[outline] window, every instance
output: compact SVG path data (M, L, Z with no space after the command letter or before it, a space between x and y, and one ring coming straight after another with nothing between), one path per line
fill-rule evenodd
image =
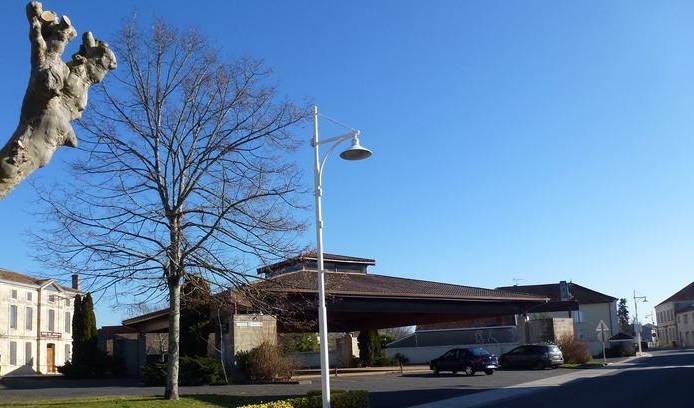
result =
M32 292L26 292L26 301L31 302L33 297L33 296Z
M26 342L25 345L25 365L29 366L33 366L33 362L32 349L33 347L31 342Z
M573 314L573 319L575 323L582 323L583 321L583 315L582 311L575 311Z
M69 306L67 307L71 306L71 300L70 298L66 298L65 300L66 306Z
M49 295L48 298L48 303L55 303L56 301L56 297L57 299L56 295Z
M18 291L16 289L12 289L11 292L11 298L16 300L18 297Z
M10 342L10 360L9 364L14 366L17 365L17 343L15 342Z
M70 344L65 344L65 361L69 361L71 358L71 348Z
M70 312L65 312L65 319L64 324L65 328L64 332L66 333L70 333L71 331L71 316Z
M683 324L688 324L688 314L683 314Z
M9 314L9 320L10 318L9 325L10 329L17 329L17 306L15 305L10 305Z
M54 332L55 330L55 311L53 310L49 310L48 313L48 331L50 332Z
M28 330L32 330L33 328L33 308L29 307L25 307L25 329Z

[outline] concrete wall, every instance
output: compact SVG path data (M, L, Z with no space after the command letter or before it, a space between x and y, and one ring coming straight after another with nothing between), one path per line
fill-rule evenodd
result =
M518 343L496 343L492 344L465 344L438 346L418 347L385 348L386 357L393 358L399 353L408 358L408 364L428 364L430 360L438 357L447 351L453 348L476 347L482 347L491 353L496 354L497 356L510 350L518 345Z
M290 358L294 367L298 369L311 369L320 368L320 352L294 352L289 355ZM329 351L329 364L331 368L336 366L341 367L347 367L339 363L338 352L336 351Z
M235 361L235 356L237 352L250 350L265 342L273 344L277 344L277 325L276 320L273 316L256 314L235 314L222 317L223 325L225 327L222 339L221 351L224 356L224 361L227 366L233 366Z

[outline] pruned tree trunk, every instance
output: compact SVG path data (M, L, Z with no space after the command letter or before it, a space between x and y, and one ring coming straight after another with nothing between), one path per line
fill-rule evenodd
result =
M69 121L80 118L87 102L87 94L90 85L102 81L107 72L116 68L115 56L106 43L94 39L90 32L84 33L79 51L67 64L61 60L66 44L76 37L77 33L67 16L58 17L54 11L44 11L40 2L30 2L25 9L30 26L29 35L31 46L31 72L27 89L23 101L18 126L10 139L0 152L0 199L4 198L10 191L35 170L46 165L59 146L77 147L77 139Z

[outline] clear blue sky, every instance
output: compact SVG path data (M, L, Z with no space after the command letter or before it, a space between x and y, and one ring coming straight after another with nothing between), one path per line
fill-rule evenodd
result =
M320 2L316 1L44 1L44 8L68 15L80 33L88 29L107 42L122 21L136 11L145 22L155 14L180 27L198 26L228 55L250 54L263 59L273 68L282 93L294 99L314 101L324 113L362 131L362 143L375 152L368 161L350 163L331 157L324 173L325 251L377 259L372 273L482 287L551 283L565 279L618 298L627 298L633 316L633 290L650 301L639 306L641 320L655 305L694 280L694 23L693 1L379 1ZM29 70L29 46L23 1L3 1L0 6L3 17L0 34L5 60L0 69L3 93L0 128L6 140L15 128ZM2 267L35 275L42 274L41 266L32 261L23 233L37 221L23 211L32 208L35 195L27 182L0 203ZM312 186L310 128L305 129L305 147L296 156L304 166L306 187ZM117 324L123 316L118 311L109 314L102 299L98 325ZM63 150L43 172L58 173ZM343 132L321 123L322 138ZM312 227L305 236L306 244L315 245Z

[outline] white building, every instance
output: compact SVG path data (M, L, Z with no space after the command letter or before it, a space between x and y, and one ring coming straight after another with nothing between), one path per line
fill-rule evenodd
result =
M57 367L70 360L72 344L72 320L74 297L79 293L79 277L73 276L73 288L67 288L50 279L39 279L0 268L0 376L55 373Z
M694 346L694 281L659 304L655 306L658 336L658 346L663 347Z
M548 302L533 309L529 316L530 320L548 318L572 318L574 335L576 339L586 343L590 351L594 356L602 353L602 343L598 338L596 330L601 321L608 327L608 338L620 332L617 313L617 298L596 291L572 282L561 281L553 284L529 285L520 285L496 288L505 291L526 293L544 296L548 299Z

